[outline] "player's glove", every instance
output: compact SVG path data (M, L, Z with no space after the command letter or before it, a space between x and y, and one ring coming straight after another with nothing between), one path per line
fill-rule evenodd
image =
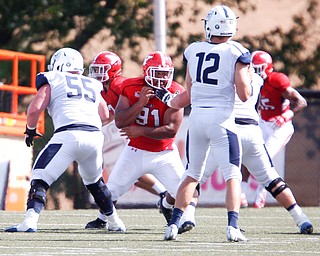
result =
M36 137L42 137L42 133L41 135L40 133L36 132L36 126L35 128L31 128L26 125L26 129L24 133L25 135L25 142L28 147L33 146L33 138Z
M274 120L274 128L280 127L284 124L292 119L294 115L293 111L289 110L287 111L281 115L275 117Z
M157 98L163 102L168 106L171 107L170 101L174 98L174 94L171 93L171 92L164 88L159 88L161 89L156 89L155 94Z

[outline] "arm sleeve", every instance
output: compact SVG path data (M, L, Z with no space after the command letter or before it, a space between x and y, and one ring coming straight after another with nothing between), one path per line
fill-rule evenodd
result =
M45 73L39 73L36 77L36 89L39 90L43 85L48 84L49 84L48 80L47 79L44 74Z

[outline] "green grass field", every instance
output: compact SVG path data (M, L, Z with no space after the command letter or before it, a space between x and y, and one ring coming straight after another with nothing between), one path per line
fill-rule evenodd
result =
M180 235L176 241L164 241L165 219L156 209L121 209L117 212L126 225L127 230L126 234L117 234L102 230L85 230L84 226L89 221L96 218L97 210L50 211L46 210L41 213L38 225L38 233L9 233L3 232L4 228L22 221L24 212L14 212L0 211L0 255L33 255L38 256L61 255L77 256L90 255L190 255L194 253L200 255L312 255L320 255L320 207L307 207L303 208L310 218L314 226L314 233L310 235L299 234L299 230L294 224L289 214L281 207L267 207L259 210L251 208L241 209L239 225L244 230L249 242L235 243L226 242L225 230L227 222L225 208L197 208L196 215L197 225L195 229L190 232Z

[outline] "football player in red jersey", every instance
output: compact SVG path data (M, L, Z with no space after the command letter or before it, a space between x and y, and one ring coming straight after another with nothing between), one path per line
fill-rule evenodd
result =
M171 218L175 195L182 176L185 170L178 151L177 147L174 142L176 134L181 124L183 117L183 109L177 110L168 107L162 101L155 97L155 90L163 86L172 93L182 93L185 89L181 85L173 81L173 74L174 70L171 58L162 52L158 51L149 54L145 59L143 65L144 76L133 78L128 78L123 81L121 89L121 94L115 112L115 119L116 125L120 130L122 136L128 138L129 142L121 153L113 169L107 182L111 187L112 200L115 201L126 192L138 178L146 174L153 174L166 188L168 192L166 197L160 203L161 210L168 223Z
M104 89L101 93L107 104L111 118L114 119L114 112L120 95L122 83L126 78L122 76L122 62L120 57L115 53L108 51L104 51L96 55L89 67L89 76L102 82ZM165 196L166 190L164 186L153 176L149 174L145 174L136 181L135 185L152 193L160 196L160 198ZM126 139L120 136L114 136L114 131L112 136L105 136L104 149L103 148L104 153L112 151L120 154L121 151L127 142ZM86 229L98 229L105 228L106 224L104 216L99 214L100 218L99 217L95 220L90 222L86 225ZM107 181L111 169L115 162L114 158L110 157L108 153L104 160L104 180ZM118 130L115 126L114 121L105 127L103 131L106 133L111 130Z
M306 100L300 95L298 91L293 88L289 79L285 74L273 71L273 64L272 57L267 52L259 50L252 53L252 64L257 74L259 74L264 80L262 88L260 92L259 106L260 118L259 124L263 132L266 147L271 158L272 159L284 148L291 138L294 132L294 128L292 122L293 115L304 109L307 105ZM262 208L265 204L266 191L263 186L259 185L257 192L257 196L254 205L255 208Z

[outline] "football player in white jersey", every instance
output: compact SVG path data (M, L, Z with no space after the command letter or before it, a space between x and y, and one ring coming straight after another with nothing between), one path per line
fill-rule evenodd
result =
M259 120L259 116L256 107L261 86L263 85L263 80L259 75L253 72L251 86L252 84L252 95L246 102L242 102L236 95L235 106L235 119L238 129L238 133L241 140L242 150L242 163L248 170L267 191L290 213L295 223L299 228L301 234L311 234L313 231L313 227L309 219L297 203L291 190L287 184L283 180L277 172L273 165L271 158L267 150L263 136L262 130L258 124ZM209 162L213 160L212 152L210 152L208 156L207 167L203 176L203 180L199 183L202 184L211 176L212 172Z
M187 64L186 81L187 93L183 93L173 98L167 97L162 91L158 92L158 97L164 100L170 106L174 108L183 107L191 103L191 110L189 124L189 165L178 191L173 216L164 235L164 240L175 240L178 233L178 224L183 213L190 202L197 186L202 177L206 163L208 150L213 150L215 162L210 166L213 171L220 166L227 185L226 207L228 212L227 241L248 241L238 226L238 216L240 207L241 181L242 177L240 172L241 160L241 148L233 113L236 89L241 100L246 101L250 95L250 78L249 74L250 58L250 52L239 43L230 40L237 30L237 18L234 13L228 6L218 5L211 9L204 21L207 41L193 43L187 47L184 53L184 59Z
M95 79L83 76L83 57L77 50L70 48L63 48L54 53L48 66L49 72L38 73L36 80L36 87L38 91L27 110L27 120L25 141L28 147L33 146L33 138L41 135L36 130L38 120L41 113L47 108L49 113L52 118L55 131L53 136L39 154L32 169L31 186L28 196L26 213L23 222L15 226L4 229L8 232L36 232L39 215L46 202L46 193L52 183L58 179L74 160L78 163L80 175L86 187L93 196L97 205L108 217L108 230L124 232L125 226L114 210L111 194L109 190L102 180L102 155L103 135L100 128L109 122L109 113L105 102L102 98L100 93L103 88L101 83Z

